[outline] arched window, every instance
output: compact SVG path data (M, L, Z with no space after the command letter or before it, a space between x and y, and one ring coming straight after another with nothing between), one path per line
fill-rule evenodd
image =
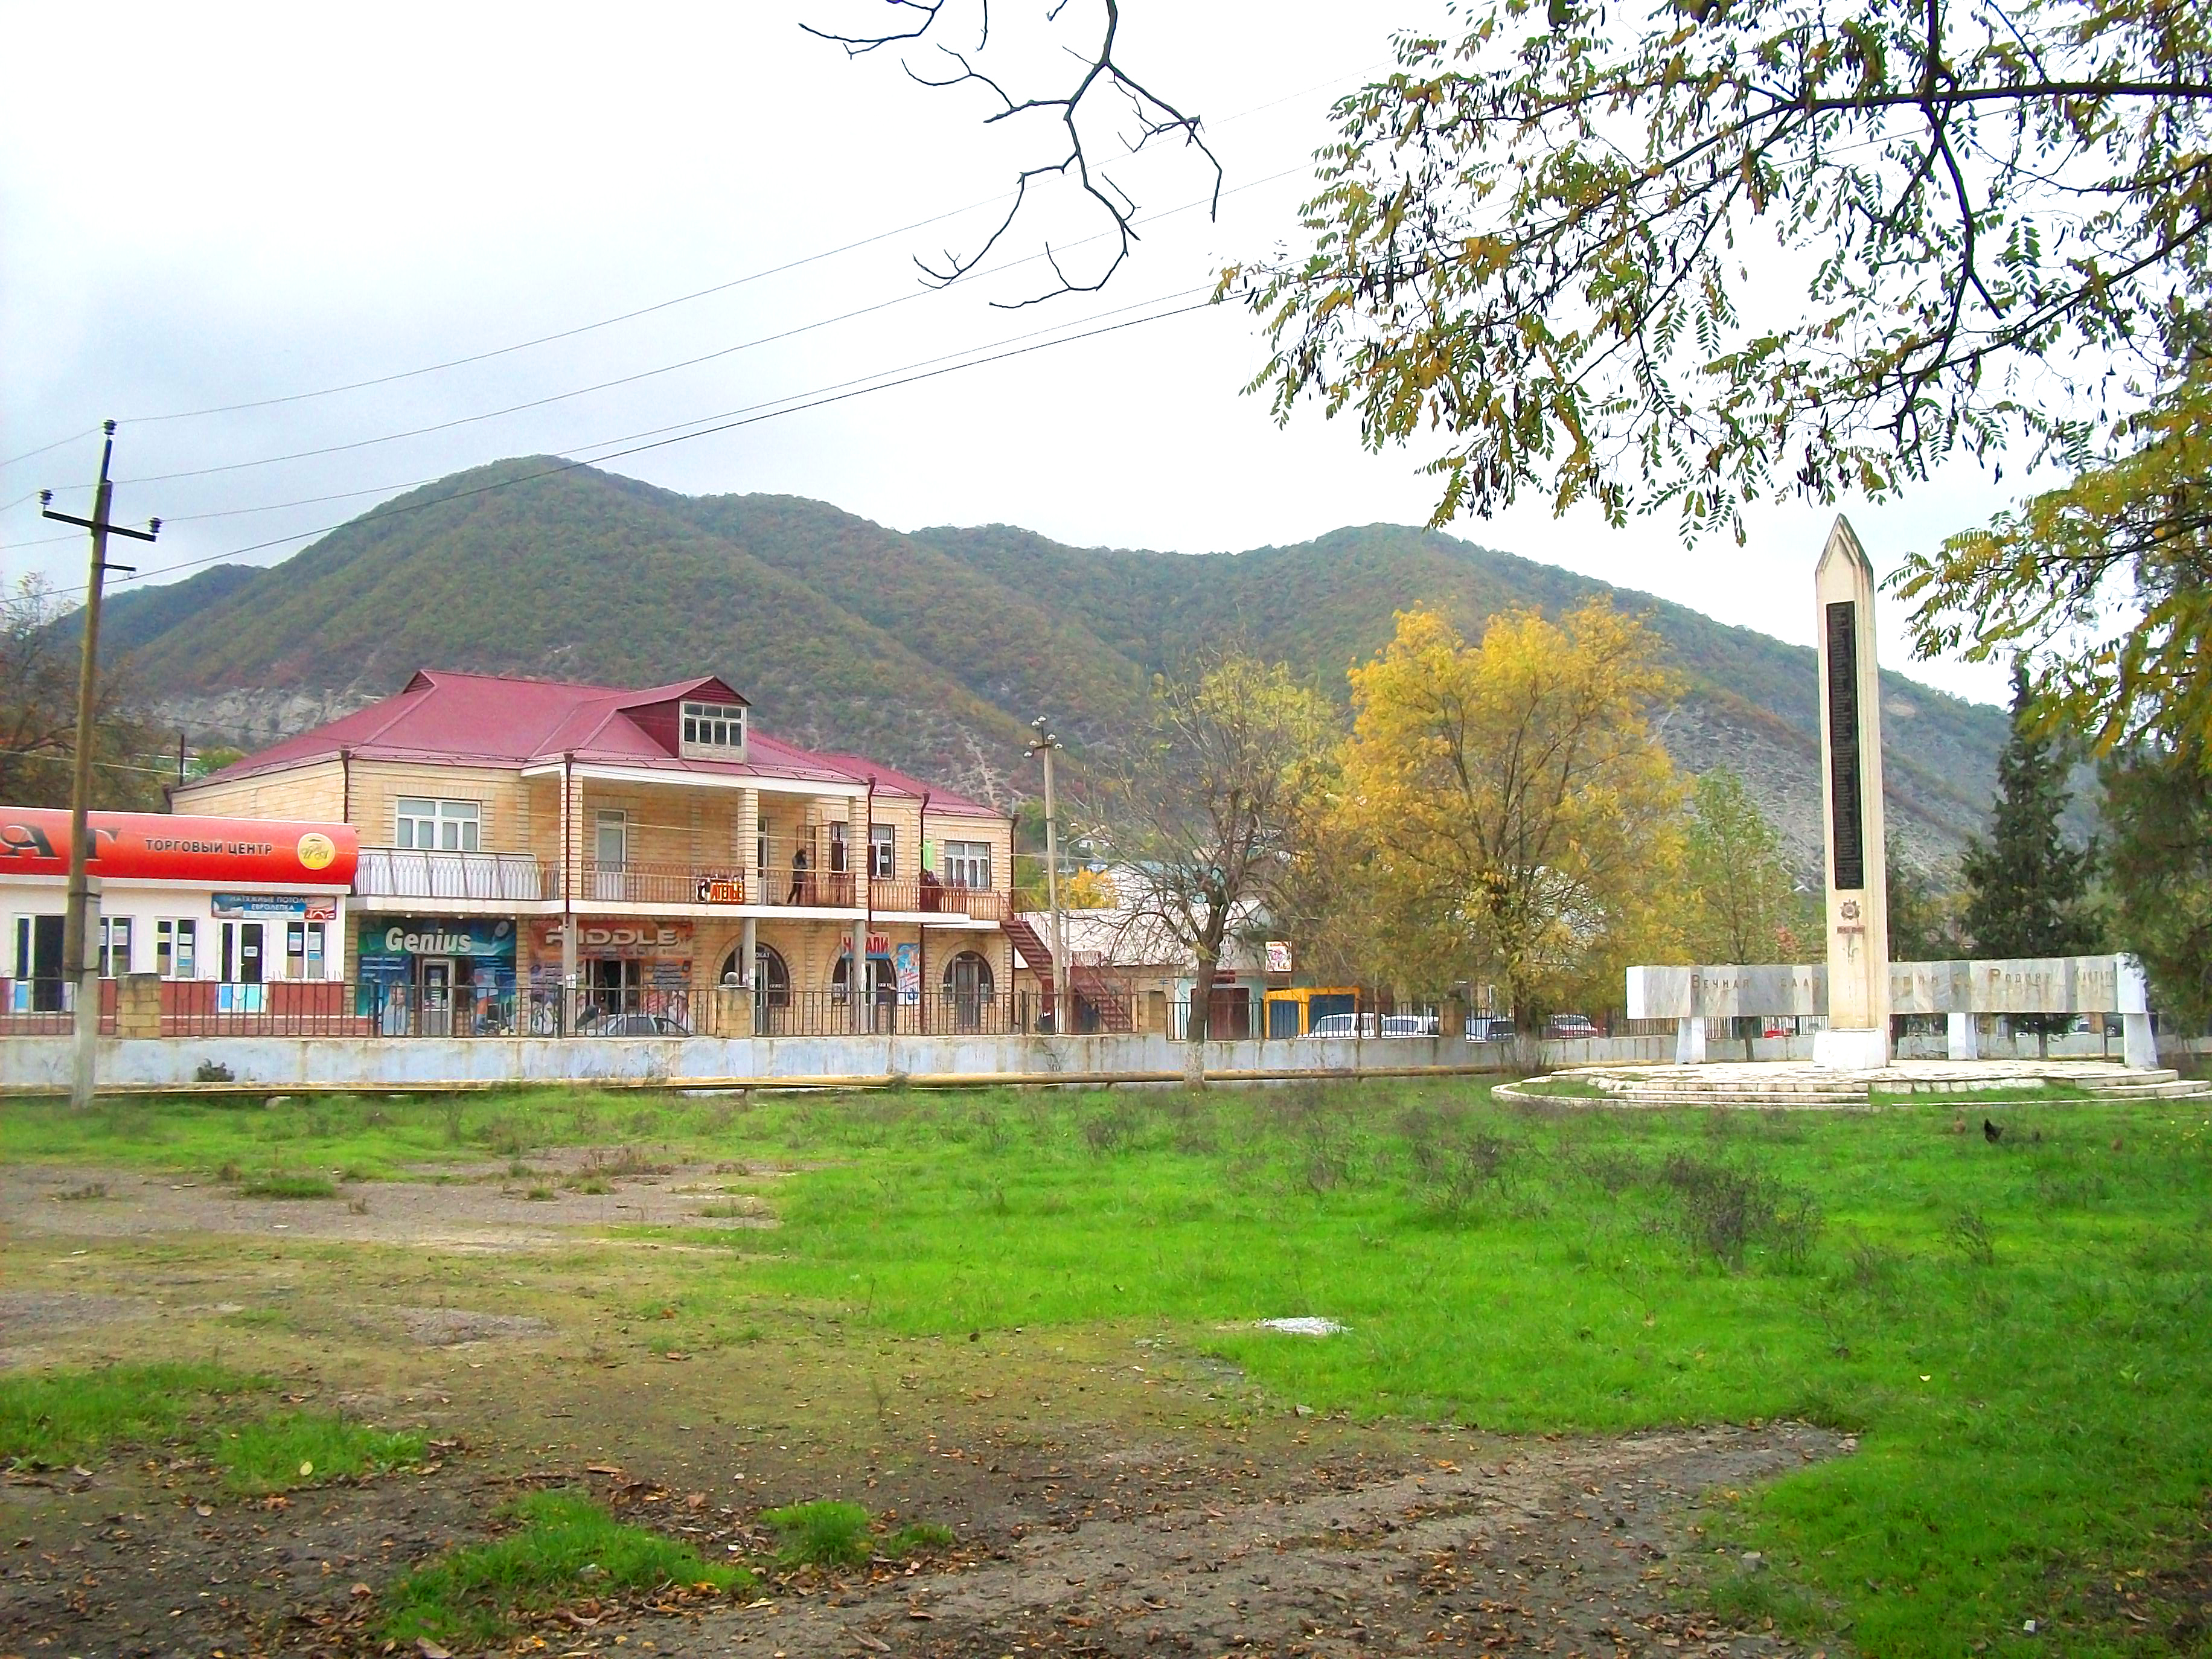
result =
M869 999L873 1003L888 1004L894 1002L896 997L896 976L892 959L887 955L871 955L868 959L866 984ZM851 956L849 950L836 960L832 971L831 994L834 999L842 1000L849 994Z
M753 981L757 1003L776 1007L788 1006L790 1000L790 980L787 963L778 951L766 944L756 945ZM723 960L718 978L726 984L738 971L738 947L733 946Z
M943 992L946 1008L955 1029L966 1030L981 1030L983 1012L995 997L994 975L988 961L976 951L964 951L950 958L943 973Z

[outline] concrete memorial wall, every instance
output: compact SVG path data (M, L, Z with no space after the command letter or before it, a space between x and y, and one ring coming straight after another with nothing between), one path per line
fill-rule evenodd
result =
M2148 1066L2156 1064L2144 972L2135 957L2124 955L1888 963L1888 1009L1894 1013L1948 1016L1952 1059L1976 1058L1976 1018L1992 1014L2121 1015L2127 1064ZM1630 1018L1672 1018L1680 1023L1676 1058L1692 1063L1704 1060L1704 1022L1716 1018L1830 1016L1827 968L1822 964L1632 966L1626 974L1626 1012Z

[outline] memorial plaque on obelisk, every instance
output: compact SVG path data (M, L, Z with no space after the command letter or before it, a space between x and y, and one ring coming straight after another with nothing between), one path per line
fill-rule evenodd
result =
M1888 1063L1890 1011L1879 678L1873 617L1875 573L1847 521L1839 515L1816 568L1826 864L1828 1029L1814 1036L1814 1063L1839 1069L1875 1068Z

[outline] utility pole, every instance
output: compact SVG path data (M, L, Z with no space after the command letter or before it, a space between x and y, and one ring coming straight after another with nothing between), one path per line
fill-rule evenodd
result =
M111 469L115 421L103 422L105 439L92 518L84 519L52 510L52 490L39 492L43 517L88 529L91 535L90 566L82 640L71 791L69 867L64 942L64 973L76 988L71 1104L81 1110L93 1103L100 1001L97 958L90 946L88 817L96 694L98 635L104 575L110 569L135 573L135 567L111 565L104 558L110 532L150 544L157 538L161 520L153 518L143 532L110 523L112 493Z
M1040 715L1031 724L1036 735L1029 745L1030 752L1042 758L1046 823L1048 896L1050 924L1054 998L1054 1029L1055 1035L1066 1033L1069 1024L1066 952L1059 888L1054 755L1064 746L1047 728L1046 717Z

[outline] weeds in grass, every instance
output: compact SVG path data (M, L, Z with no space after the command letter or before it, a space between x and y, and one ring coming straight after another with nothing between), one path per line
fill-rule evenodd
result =
M54 1195L61 1201L90 1201L104 1200L109 1196L108 1184L105 1182L89 1182L77 1186L64 1188Z
M1762 1171L1718 1160L1677 1152L1665 1161L1659 1177L1677 1204L1677 1227L1694 1251L1734 1270L1743 1267L1751 1243L1765 1243L1785 1266L1802 1267L1820 1233L1823 1218L1811 1194L1778 1183Z
M1401 1118L1400 1127L1413 1170L1416 1192L1432 1212L1452 1220L1466 1219L1480 1198L1502 1188L1515 1148L1513 1142L1486 1127L1465 1112L1421 1105L1409 1110Z
M205 1453L223 1470L228 1487L241 1495L258 1495L388 1472L421 1462L427 1443L419 1433L380 1431L333 1413L288 1412L210 1435L204 1445Z
M1961 1210L1953 1219L1947 1230L1947 1238L1953 1249L1969 1265L1986 1268L1996 1264L1995 1236L1987 1220L1974 1210Z
M174 1437L198 1413L222 1401L269 1389L271 1381L209 1364L155 1364L0 1374L0 1458L21 1466L54 1467L81 1460L117 1444L157 1441Z
M1103 1158L1123 1152L1130 1146L1137 1128L1134 1113L1125 1105L1116 1103L1108 1109L1084 1118L1080 1131L1085 1145L1093 1156Z
M382 1596L384 1636L390 1642L410 1646L421 1638L453 1647L490 1645L513 1632L520 1617L550 1609L582 1594L651 1591L670 1583L710 1586L724 1593L752 1587L753 1577L739 1566L706 1561L690 1547L641 1527L622 1522L580 1491L566 1490L528 1493L504 1512L514 1529L490 1541L459 1549L403 1576Z
M203 1060L195 1067L194 1080L201 1083L234 1082L234 1077L230 1068L222 1063L210 1060Z
M908 1523L890 1532L881 1540L878 1553L891 1559L904 1560L930 1551L950 1548L957 1542L955 1534L949 1528L935 1523L923 1522Z
M784 1540L778 1559L786 1567L809 1565L829 1567L865 1565L873 1552L869 1515L860 1504L837 1500L818 1500L763 1510L759 1518Z
M239 1186L240 1197L252 1199L270 1200L322 1200L333 1198L337 1194L333 1182L325 1176L272 1173L245 1178Z

